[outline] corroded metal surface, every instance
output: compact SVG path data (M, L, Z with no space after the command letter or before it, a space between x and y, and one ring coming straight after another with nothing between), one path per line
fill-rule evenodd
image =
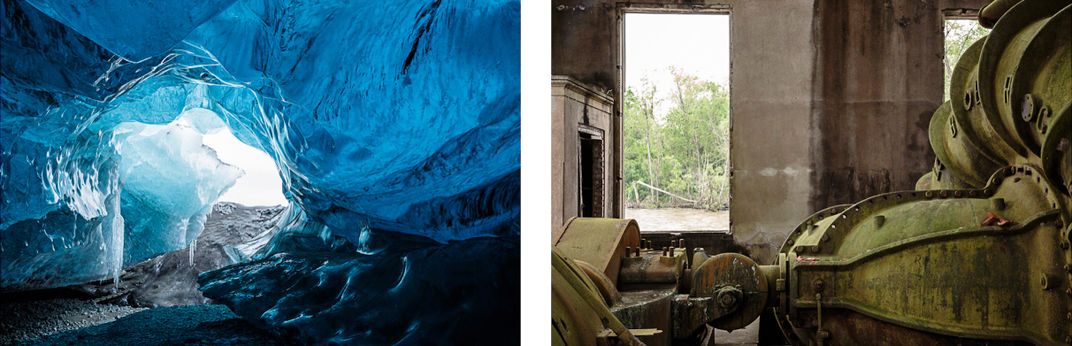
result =
M730 331L744 327L756 319L766 306L769 287L766 276L760 271L760 267L751 259L743 255L731 253L726 253L712 256L694 269L690 297L712 297L720 313L707 323L717 328Z
M918 181L917 190L879 194L852 205L838 205L816 213L799 225L783 245L772 290L777 293L771 303L777 322L794 344L1003 344L1007 343L1072 344L1072 255L1069 234L1072 230L1072 150L1069 146L1072 121L1072 1L1000 1L984 14L995 21L991 34L968 49L955 69L950 93L956 97L936 110L930 126L930 141L937 158L933 170Z
M635 249L640 248L640 233L636 222L630 219L588 218L573 218L567 224L563 230L559 239L553 239L553 245L566 257L571 259L585 261L603 272L613 283L617 283L621 260L625 253L626 248Z
M612 281L595 267L583 261L577 260L573 260L574 264L591 280L596 290L601 296L607 305L612 305L621 301L622 297Z
M664 250L643 250L643 256L631 256L623 258L619 279L619 284L628 288L654 288L667 286L676 288L685 268L686 260L685 251L681 249L672 249L668 248Z
M623 324L632 328L654 328L664 332L650 336L638 338L646 344L652 346L659 345L670 345L672 337L671 331L672 327L671 314L672 300L676 292L676 288L671 288L625 291L621 302L612 308L612 312Z
M1015 203L1009 198L1043 192L1039 182L1029 178L1039 174L1028 167L1019 167L995 173L992 184L981 190L899 192L872 197L837 214L814 221L791 245L784 264L788 269L785 305L780 307L787 325L797 326L796 334L806 341L819 335L835 340L842 337L858 339L867 337L850 333L851 329L829 318L825 325L819 322L819 311L846 310L914 330L967 338L998 340L1019 340L1040 343L1063 341L1069 325L1066 315L1070 305L1067 273L1061 266L1067 262L1067 231L1062 231L1061 210L1053 208L1046 198L1018 198ZM1004 225L981 225L989 213L1001 213L1009 222ZM994 211L995 201L1004 199L1008 205L1004 210Z
M552 345L643 345L640 341L613 315L599 294L595 285L576 264L565 258L558 251L552 249Z
M1072 181L1072 171L1069 166L1071 151L1067 147L1072 127L1068 106L1072 98L1072 39L1068 33L1071 23L1068 0L1030 0L1010 5L1008 1L1001 5L1012 7L998 12L1003 15L988 36L972 45L962 56L954 70L950 84L951 100L943 104L933 115L929 131L930 143L936 155L934 170L920 179L917 189L968 188L981 188L993 172L1008 165L1029 164L1042 170L1066 194Z
M689 291L692 273L688 266L688 253L692 253L693 260L704 261L709 258L702 248L686 249L681 239L673 239L661 248L653 247L651 241L641 242L636 224L633 220L577 218L571 221L554 247L553 254L571 265L557 265L552 284L555 302L552 306L556 336L567 345L588 345L601 342L620 342L608 338L610 325L622 325L639 341L649 345L671 345L677 340L690 340L689 344L712 340L710 328L705 328L707 323L731 310L719 307L714 297L690 297L683 293ZM566 251L577 257L615 262L597 266L578 259L569 260ZM613 282L604 272L605 268L610 268L619 265ZM560 271L559 267L574 270L579 278L568 280L568 271ZM581 289L561 287L571 282ZM674 316L688 316L687 321Z

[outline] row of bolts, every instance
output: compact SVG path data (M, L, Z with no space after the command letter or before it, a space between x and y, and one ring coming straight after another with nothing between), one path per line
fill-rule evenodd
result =
M630 253L637 257L641 256L640 255L641 248L648 249L653 249L651 240L641 240L642 247L633 248L628 246L625 249L625 257L630 257ZM668 256L674 253L675 248L679 247L683 249L685 248L685 243L684 239L680 239L676 240L670 240L670 246L662 248L662 256Z

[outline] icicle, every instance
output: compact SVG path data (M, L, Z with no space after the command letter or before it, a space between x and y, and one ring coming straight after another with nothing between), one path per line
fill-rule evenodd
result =
M195 253L197 244L197 240L195 237L190 243L188 250L188 254L189 264L192 268L194 266L195 258Z
M113 289L118 291L120 283L120 275L123 269L123 261L125 236L125 221L121 213L121 199L120 201L121 189L118 174L113 174L109 180L107 203L109 203L106 223L110 229L111 247L109 250L111 257L112 266L111 270L114 284Z

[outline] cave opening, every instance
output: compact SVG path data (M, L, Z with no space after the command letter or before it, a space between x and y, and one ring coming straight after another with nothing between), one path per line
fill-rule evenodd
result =
M148 124L137 122L121 122L113 129L114 143L119 159L119 182L121 186L121 212L124 217L123 266L127 267L146 259L189 246L194 247L212 214L221 212L218 204L228 209L252 207L273 207L287 204L279 174L273 159L263 151L244 143L236 137L227 124L214 112L201 108L193 108L185 111L168 124ZM234 242L238 233L211 234L226 243ZM194 250L187 250L193 264Z
M247 260L279 230L279 220L290 206L276 161L252 140L242 141L226 120L214 111L204 108L188 107L170 121L161 123L126 121L117 123L110 132L116 160L120 222L111 224L113 239L103 244L116 250L102 251L99 260L112 262L111 277L72 286L121 305L136 307L173 306L209 303L198 291L197 274Z
M218 199L216 203L225 202L237 203L246 206L270 206L285 205L289 203L283 193L283 183L273 158L263 151L241 141L222 120L213 112L205 109L197 108L186 112L174 121L176 125L193 127L191 114L201 113L211 121L217 122L221 125L207 130L202 135L202 140L204 145L214 150L219 160L226 164L239 168L243 173L230 188L225 191Z

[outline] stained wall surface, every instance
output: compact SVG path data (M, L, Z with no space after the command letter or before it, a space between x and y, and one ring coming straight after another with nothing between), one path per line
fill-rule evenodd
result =
M851 1L847 0L669 1L619 2L606 0L561 0L552 2L552 72L611 90L615 100L619 100L619 17L626 11L729 11L731 20L731 195L731 229L736 241L746 246L756 258L770 261L788 232L812 212L831 205L852 202L876 193L913 188L915 179L929 169L933 161L925 133L930 116L942 101L943 45L943 17L957 9L979 9L986 0L913 0ZM612 148L620 148L620 107L614 108ZM614 185L613 205L621 210L621 185ZM616 182L620 182L620 166L609 168ZM553 149L554 160L574 160ZM701 39L702 33L681 33Z

